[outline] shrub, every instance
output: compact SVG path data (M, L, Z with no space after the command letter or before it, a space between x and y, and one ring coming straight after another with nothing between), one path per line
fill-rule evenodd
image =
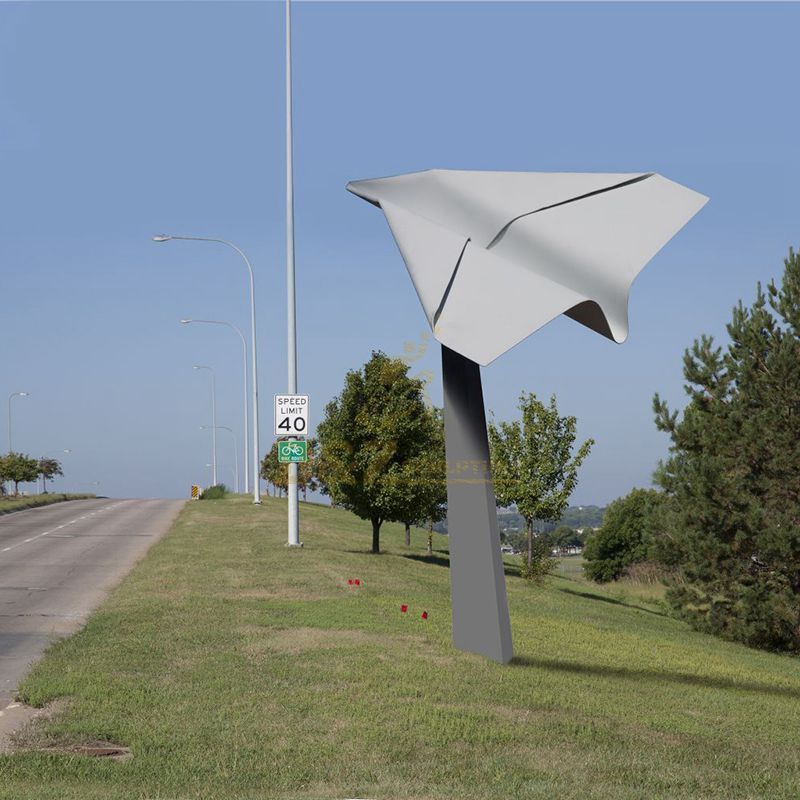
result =
M218 484L204 489L200 496L200 500L213 499L224 499L227 494L227 487L223 484Z
M530 550L530 559L527 552L523 550L523 561L519 574L526 580L533 583L541 584L546 576L554 567L556 560L550 557L550 544L545 537L540 536L532 538L529 544Z
M587 577L594 581L605 582L619 578L630 565L644 561L655 540L655 531L657 515L664 502L664 495L654 490L635 489L627 495L612 502L606 511L602 528L588 538L584 552L585 563L584 570Z

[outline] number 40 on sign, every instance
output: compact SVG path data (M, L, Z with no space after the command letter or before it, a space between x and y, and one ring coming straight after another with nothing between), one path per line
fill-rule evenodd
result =
M308 428L309 400L308 395L275 395L275 436L306 436Z

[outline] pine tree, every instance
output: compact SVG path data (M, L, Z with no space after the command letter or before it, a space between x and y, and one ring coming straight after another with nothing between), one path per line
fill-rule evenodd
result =
M800 650L800 257L790 249L780 287L771 282L765 293L759 284L755 301L749 309L739 302L726 329L730 340L726 348L716 347L710 336L702 336L684 355L684 373L689 401L680 420L656 394L654 404L657 426L671 436L670 458L660 466L656 479L671 497L673 527L670 548L680 573L668 591L668 600L694 627L766 649Z

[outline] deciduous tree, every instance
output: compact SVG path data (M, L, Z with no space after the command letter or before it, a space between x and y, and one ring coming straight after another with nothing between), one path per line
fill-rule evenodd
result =
M646 560L654 548L658 535L659 514L666 498L663 493L650 489L636 489L614 501L606 508L602 528L589 537L584 554L584 572L592 581L605 582L618 579L631 564Z
M404 514L405 488L401 479L409 463L423 455L430 444L431 415L424 402L424 381L408 376L408 365L401 360L390 358L380 352L375 352L362 369L348 372L342 392L326 406L324 418L317 429L321 450L318 473L324 490L335 503L372 523L372 553L380 553L380 530L385 520L399 521Z
M559 416L555 396L551 397L549 405L542 404L534 394L522 392L518 407L522 415L522 420L489 424L492 475L497 503L501 506L516 505L518 511L525 520L527 532L527 556L523 574L534 579L541 571L534 562L535 554L547 559L549 552L540 553L534 546L533 522L538 519L553 522L559 520L577 483L577 472L594 443L590 438L579 446L574 454L577 419L573 416Z
M277 440L260 464L260 477L276 488L279 493L287 492L288 487L288 464L279 462L278 445ZM319 452L319 444L316 438L307 439L307 461L298 463L298 488L303 494L305 501L308 491L316 491L318 484L316 473L316 462Z
M393 489L399 500L399 521L405 524L405 544L410 547L410 526L428 523L428 551L432 551L432 525L443 519L446 512L447 494L443 417L440 409L429 408L429 420L427 434L427 443L418 455L410 459L389 478L394 484Z
M14 482L14 495L19 495L19 484L25 482L33 482L37 480L39 475L39 464L38 460L24 454L16 452L11 452L0 458L0 480Z
M38 474L42 477L43 492L47 493L46 484L48 480L52 480L57 476L63 476L63 472L62 467L59 461L53 458L44 457L39 460L38 467Z

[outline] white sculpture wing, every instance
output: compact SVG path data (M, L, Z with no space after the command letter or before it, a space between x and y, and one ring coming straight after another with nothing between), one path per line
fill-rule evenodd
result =
M383 208L437 341L481 364L487 364L562 312L608 338L621 342L628 336L627 308L630 285L644 266L707 201L706 197L655 174L535 173L470 172L435 170L349 184L347 189Z

